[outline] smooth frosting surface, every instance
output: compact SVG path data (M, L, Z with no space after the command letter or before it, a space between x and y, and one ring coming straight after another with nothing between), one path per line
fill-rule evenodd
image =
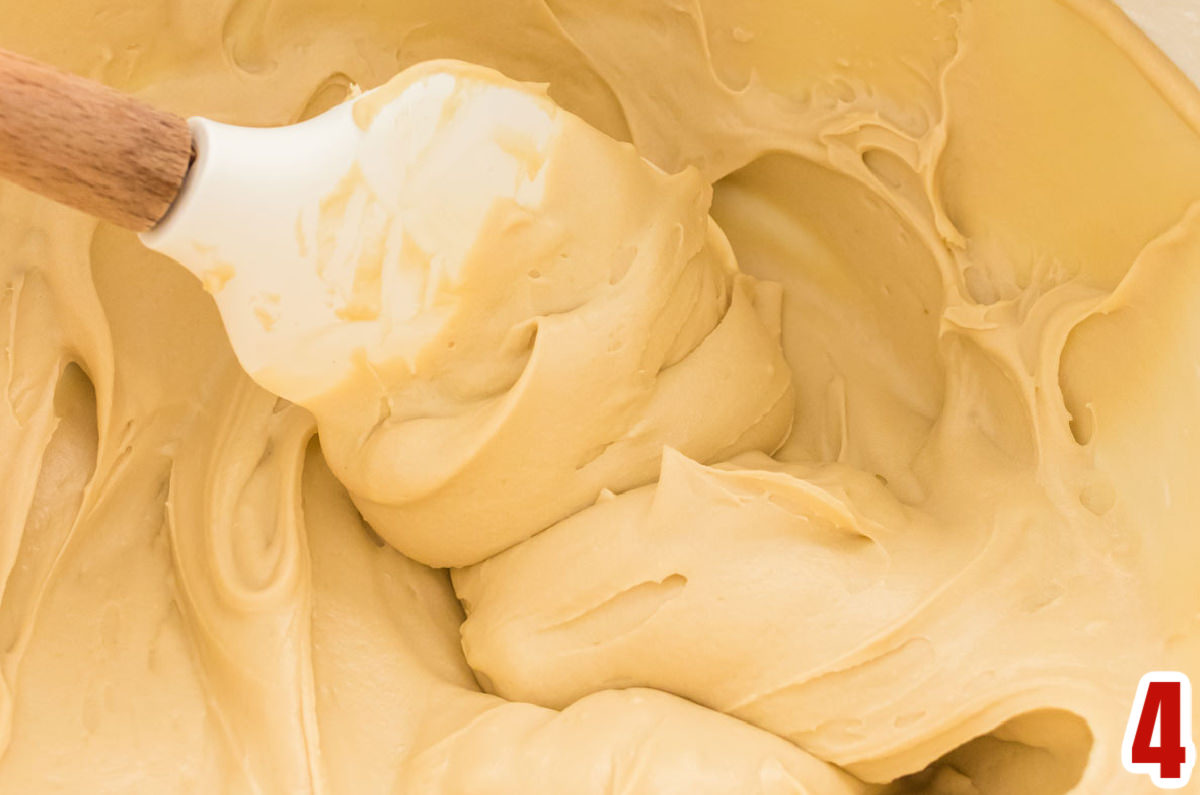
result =
M60 0L14 8L0 22L0 44L126 88L175 111L243 124L283 124L311 117L417 62L461 58L419 67L355 101L365 143L356 168L300 232L313 242L315 283L331 287L332 336L281 343L292 359L253 374L299 407L258 387L239 366L213 302L238 276L217 270L205 285L123 233L0 184L0 474L0 791L578 793L1130 793L1149 786L1120 770L1119 746L1136 680L1149 669L1200 672L1200 413L1200 103L1195 87L1112 6L1090 0L757 2L596 0L340 4L326 0L237 0L217 3ZM411 101L428 137L389 162L406 89L451 75ZM520 128L475 140L499 94L519 107ZM304 346L338 353L340 365L314 372ZM271 332L271 300L253 322Z
M712 190L694 168L669 177L621 143L552 104L541 87L516 84L493 71L455 61L430 61L355 101L352 113L364 131L359 156L335 191L321 200L316 245L296 277L328 289L337 320L251 372L262 385L313 410L324 454L373 528L400 551L427 565L474 564L592 503L603 488L621 490L653 480L664 444L678 447L699 460L720 460L744 450L778 448L792 423L792 386L779 342L780 289L739 273L727 239L707 214ZM314 387L314 347L347 364L337 378ZM234 335L233 348L255 348L258 339ZM223 312L245 311L249 304L232 304L217 297Z

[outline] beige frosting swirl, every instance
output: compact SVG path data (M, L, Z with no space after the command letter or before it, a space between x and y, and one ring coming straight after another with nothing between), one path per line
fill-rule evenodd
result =
M671 176L547 99L542 87L517 83L493 71L455 61L434 61L406 71L378 90L355 100L354 115L366 133L361 153L335 192L321 200L310 258L278 300L284 307L305 280L325 286L336 306L336 321L302 334L269 328L231 339L236 350L257 344L259 334L284 336L268 366L251 373L265 386L314 412L327 458L371 525L399 550L428 565L467 565L506 548L590 503L603 488L621 490L653 480L662 447L669 444L700 460L718 460L740 451L777 449L791 425L791 382L779 343L780 291L739 273L727 239L707 214L712 189L693 168ZM326 357L349 364L334 378L313 368Z

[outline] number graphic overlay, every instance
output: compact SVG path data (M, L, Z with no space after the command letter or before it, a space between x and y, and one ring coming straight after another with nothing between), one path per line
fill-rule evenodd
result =
M1192 692L1188 676L1177 672L1151 672L1141 678L1131 712L1122 749L1123 764L1130 773L1149 776L1156 787L1164 789L1180 789L1189 782L1197 755L1192 740Z

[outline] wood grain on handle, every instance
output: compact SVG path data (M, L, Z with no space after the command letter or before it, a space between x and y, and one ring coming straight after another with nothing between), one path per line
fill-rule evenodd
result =
M192 136L185 120L97 83L0 49L0 175L40 194L135 231L146 231L161 219L178 193L192 158Z

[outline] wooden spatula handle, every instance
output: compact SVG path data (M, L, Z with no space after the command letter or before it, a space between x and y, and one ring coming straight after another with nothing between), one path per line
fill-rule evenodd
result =
M178 193L192 158L192 136L185 120L93 81L59 71L47 65L0 49L0 175L43 195L135 231L146 231L161 219Z

